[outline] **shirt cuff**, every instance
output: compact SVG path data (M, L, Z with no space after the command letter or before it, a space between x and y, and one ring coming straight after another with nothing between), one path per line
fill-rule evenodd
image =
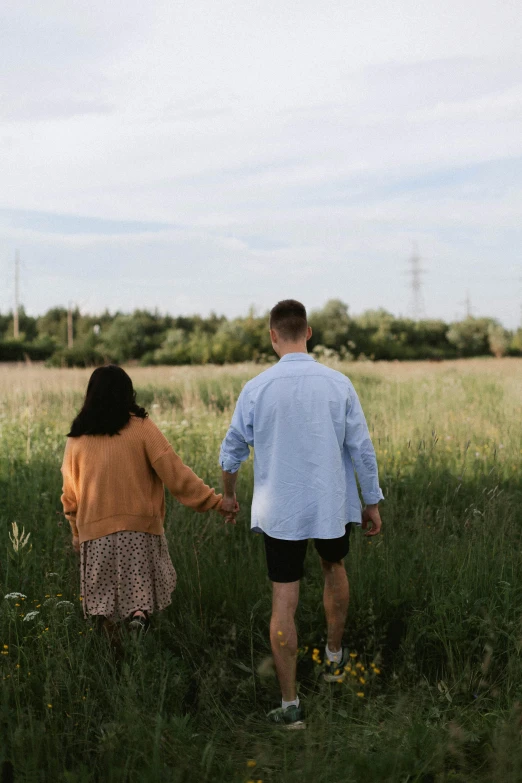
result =
M219 463L222 469L223 470L229 473L237 473L241 465L241 461L236 461L231 458L220 458Z
M381 489L379 487L378 491L363 494L363 499L366 505L373 505L379 503L379 501L384 500L384 496Z

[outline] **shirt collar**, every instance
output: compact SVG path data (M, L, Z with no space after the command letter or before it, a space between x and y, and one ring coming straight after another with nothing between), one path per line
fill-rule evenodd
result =
M314 357L309 354L307 354L300 352L296 352L294 353L290 353L286 354L279 360L280 362L289 361L315 361Z

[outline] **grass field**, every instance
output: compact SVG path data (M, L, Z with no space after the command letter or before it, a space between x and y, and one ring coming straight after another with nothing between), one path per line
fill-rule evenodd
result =
M263 716L280 698L269 660L270 586L266 578L262 540L249 532L249 502L252 491L252 463L241 468L238 498L242 508L236 527L224 526L219 516L200 516L169 501L166 531L179 582L170 608L153 618L153 631L139 644L128 638L119 659L93 624L84 621L80 604L78 562L70 546L70 528L60 515L60 465L68 425L80 403L89 372L0 366L0 680L0 765L2 781L124 782L319 783L479 781L501 783L522 782L522 475L522 360L490 360L433 364L357 364L338 367L349 374L363 402L378 455L383 491L383 535L372 542L354 535L348 563L352 594L346 638L359 673L332 687L322 682L312 656L325 645L320 570L310 547L298 616L302 652L298 668L301 695L308 716L306 732L286 732L269 727ZM226 368L138 368L130 370L141 401L187 463L209 483L219 486L218 450L240 387L261 368L248 365ZM31 535L25 546L12 545L13 521Z

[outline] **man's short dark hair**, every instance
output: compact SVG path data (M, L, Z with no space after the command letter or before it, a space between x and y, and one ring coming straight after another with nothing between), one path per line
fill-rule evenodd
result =
M284 340L293 341L297 341L306 337L308 324L306 310L303 304L293 299L289 299L278 302L270 312L270 328L275 330Z

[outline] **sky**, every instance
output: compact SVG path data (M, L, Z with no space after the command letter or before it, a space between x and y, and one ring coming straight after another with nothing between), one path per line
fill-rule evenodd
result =
M21 257L21 301L32 315L71 301L85 312L126 311L144 307L174 314L245 314L251 306L263 313L281 298L299 298L312 310L334 297L344 300L353 314L382 306L398 316L412 313L410 258L416 244L421 257L424 315L451 320L470 312L495 317L511 329L519 325L522 313L522 8L519 0L393 0L301 0L292 4L274 0L148 0L77 0L4 0L0 6L0 313L13 307L15 250Z

